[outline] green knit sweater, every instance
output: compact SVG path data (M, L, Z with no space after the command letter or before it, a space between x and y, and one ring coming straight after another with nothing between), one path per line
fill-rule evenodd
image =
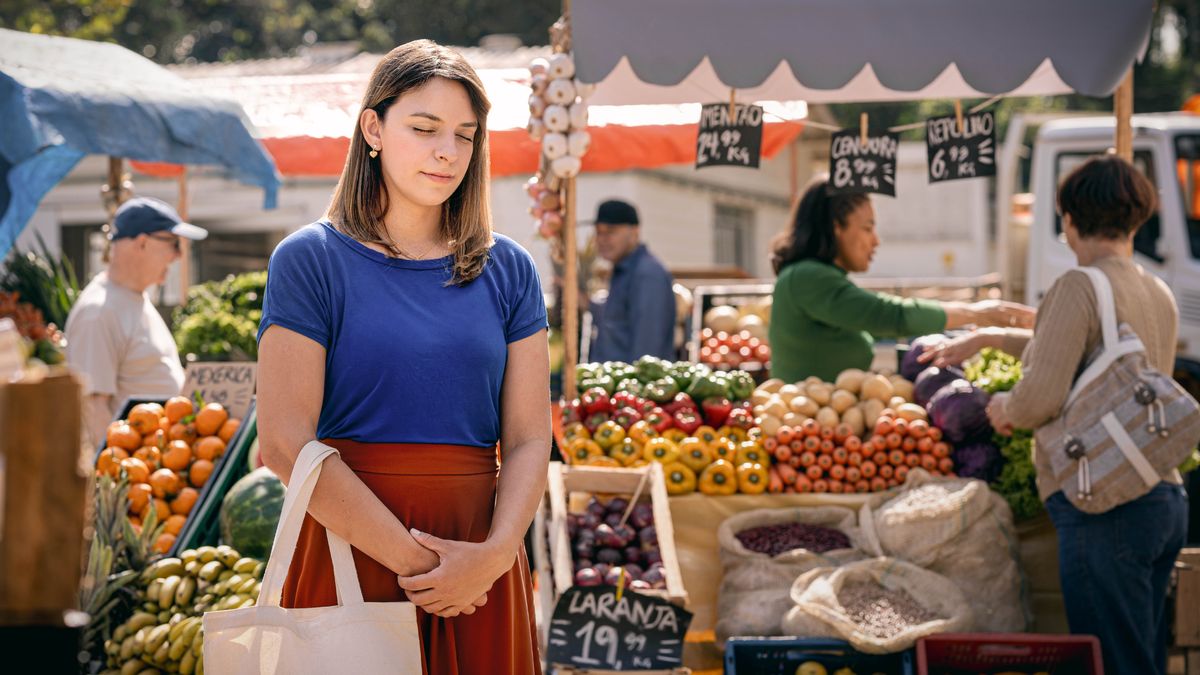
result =
M874 337L918 336L945 330L946 314L938 302L900 297L861 289L837 266L810 259L791 264L781 272L775 284L769 334L772 354L771 374L788 382L795 382L814 375L832 383L841 371L850 368L868 369L873 359Z

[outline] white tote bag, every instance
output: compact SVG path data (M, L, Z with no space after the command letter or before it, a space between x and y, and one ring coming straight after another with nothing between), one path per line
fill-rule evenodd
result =
M327 530L339 606L293 609L280 607L283 586L296 546L304 517L324 459L338 450L313 440L304 447L296 462L286 494L269 562L266 568L257 605L246 608L206 613L203 618L205 672L222 675L297 675L338 673L419 675L422 671L421 652L414 604L407 602L364 602L349 543Z

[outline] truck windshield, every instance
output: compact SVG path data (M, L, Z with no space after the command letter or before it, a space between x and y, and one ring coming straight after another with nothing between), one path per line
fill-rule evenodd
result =
M1183 202L1183 211L1186 220L1191 253L1194 258L1200 259L1200 134L1177 135L1175 141L1177 173L1180 184L1180 192Z

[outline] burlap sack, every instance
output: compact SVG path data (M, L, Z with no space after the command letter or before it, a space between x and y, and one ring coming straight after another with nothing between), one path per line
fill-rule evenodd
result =
M859 537L855 512L851 509L832 506L753 510L732 516L723 521L717 532L724 572L718 599L718 619L715 629L718 644L723 646L725 640L732 636L762 636L779 635L781 620L793 604L789 596L790 589L798 576L813 568L835 566L864 557L856 548L841 549L820 553L798 548L773 557L746 549L736 537L737 532L763 526L796 522L838 529L846 534L855 548Z
M789 613L789 628L816 630L811 623L801 625L801 621L814 621L824 625L834 636L847 641L856 649L865 653L880 654L900 652L911 648L920 638L940 633L965 631L971 624L971 608L963 594L945 577L900 560L889 558L876 558L847 564L838 568L821 568L813 570L798 578L792 589L791 595L796 604L794 615ZM839 599L839 591L848 583L874 584L889 590L903 590L919 604L940 618L905 628L890 636L882 638L866 631L853 621Z
M860 534L865 550L872 554L899 558L949 578L965 593L973 609L974 622L969 629L986 632L1022 632L1030 625L1029 590L1020 563L1018 539L1010 508L1004 499L979 480L938 478L920 470L913 470L900 494L871 500L859 512Z

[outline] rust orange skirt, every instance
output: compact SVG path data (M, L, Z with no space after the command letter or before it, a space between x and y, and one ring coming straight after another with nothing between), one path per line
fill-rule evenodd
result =
M324 440L340 451L342 459L404 524L445 539L474 542L484 542L490 530L496 492L497 470L495 451L456 445L409 444L368 444L342 440ZM534 622L533 595L526 554L523 545L513 568L498 579L488 594L488 603L471 615L445 619L417 610L426 675L537 674L540 670ZM282 606L297 608L337 605L332 566L324 528L310 516L306 516L282 596ZM392 571L354 548L353 554L364 597L367 602L398 602L407 600Z

